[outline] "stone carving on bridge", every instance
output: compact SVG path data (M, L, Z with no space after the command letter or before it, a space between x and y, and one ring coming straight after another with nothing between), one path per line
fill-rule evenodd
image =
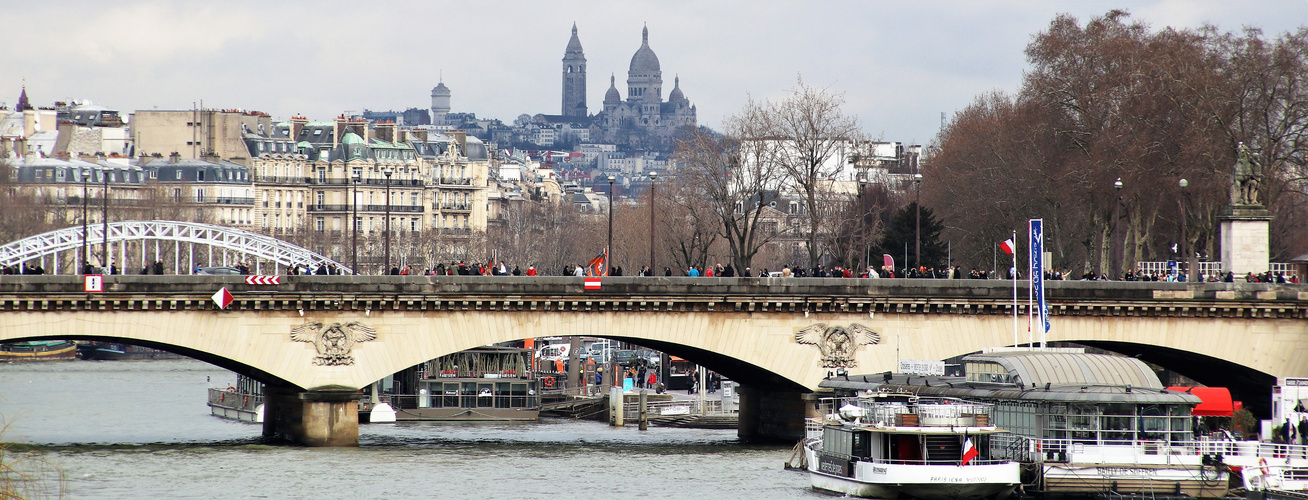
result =
M351 349L358 343L373 340L378 336L376 330L359 322L355 321L342 324L337 322L325 327L323 323L315 321L293 328L291 332L291 339L295 341L313 343L318 354L313 361L314 365L327 366L352 365L355 360Z
M845 327L816 323L795 333L795 339L797 343L817 345L820 351L822 366L826 368L849 368L858 365L853 355L859 346L879 344L880 335L867 327L853 322L849 327Z

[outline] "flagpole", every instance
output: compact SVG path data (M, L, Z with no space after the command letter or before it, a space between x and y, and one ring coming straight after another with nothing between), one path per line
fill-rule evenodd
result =
M1013 288L1013 298L1014 302L1013 313L1014 328L1013 333L1013 339L1014 347L1019 347L1019 339L1018 306L1016 264L1016 253L1015 247L1011 253L1013 262L1011 275ZM1016 233L1014 229L1012 239L1015 244Z
M1033 330L1034 326L1033 320L1034 286L1033 280L1034 260L1034 246L1032 241L1031 226L1028 221L1028 349L1034 348L1034 334Z

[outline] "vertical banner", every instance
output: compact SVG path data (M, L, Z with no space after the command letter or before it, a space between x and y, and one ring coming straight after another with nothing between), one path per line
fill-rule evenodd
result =
M1044 326L1040 335L1042 348L1044 346L1046 334L1050 328L1048 320L1048 314L1043 287L1044 258L1043 245L1042 219L1030 219L1030 236L1031 268L1030 273L1032 286L1040 321L1036 324Z

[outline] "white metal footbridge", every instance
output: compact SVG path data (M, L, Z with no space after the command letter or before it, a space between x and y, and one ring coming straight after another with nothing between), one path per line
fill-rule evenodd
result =
M185 258L189 262L186 273L195 267L197 262L208 266L233 264L238 261L251 261L252 268L270 264L277 270L281 267L334 265L345 273L352 274L352 269L325 256L274 237L229 227L199 223L161 220L147 221L126 221L89 225L83 237L83 227L74 226L32 236L0 246L0 265L8 266L53 257L53 274L59 274L60 252L79 252L83 245L96 250L106 241L110 243L109 252L118 256L126 271L128 258L127 242L140 243L140 261L161 260L161 243L173 242L172 255L173 274L182 274L180 267ZM197 244L207 246L207 253L196 254L195 248ZM149 255L148 241L155 241L153 256ZM239 260L229 260L229 253L235 253ZM220 250L220 256L215 261L214 249ZM112 259L101 256L101 262L108 262ZM115 253L114 243L119 247Z

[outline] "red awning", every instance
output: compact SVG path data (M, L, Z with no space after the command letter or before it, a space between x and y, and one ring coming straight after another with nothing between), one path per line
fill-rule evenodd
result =
M1201 403L1193 408L1192 414L1196 416L1218 416L1227 417L1232 416L1234 409L1233 400L1228 389L1223 387L1168 387L1168 390L1190 393L1201 398Z

